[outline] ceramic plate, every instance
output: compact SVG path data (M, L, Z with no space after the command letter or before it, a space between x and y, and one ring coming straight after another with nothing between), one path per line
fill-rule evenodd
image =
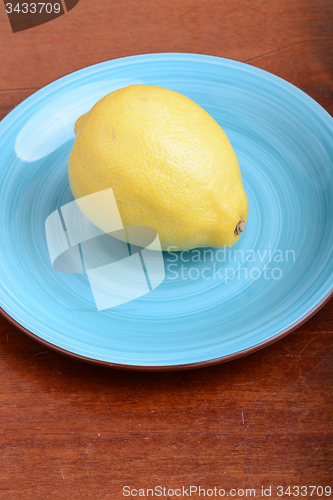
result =
M1 304L4 314L33 338L68 355L99 364L136 369L174 369L211 364L241 356L275 341L309 318L332 295L333 175L333 121L324 109L303 92L278 77L249 65L226 59L196 54L165 53L135 56L104 62L67 75L35 93L10 112L0 123L0 222L1 232L0 255ZM164 253L165 278L159 286L139 298L98 311L86 273L62 273L52 268L45 233L45 222L48 216L73 200L68 182L67 163L74 139L73 122L100 98L114 90L135 83L161 86L184 94L202 106L225 130L238 157L249 204L248 228L231 250L203 249L182 253Z

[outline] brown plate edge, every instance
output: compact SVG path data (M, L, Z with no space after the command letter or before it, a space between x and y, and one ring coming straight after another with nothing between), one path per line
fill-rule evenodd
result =
M39 337L24 327L14 319L0 307L0 314L17 328L30 337L50 349L67 356L81 361L96 365L123 370L156 372L157 371L176 371L207 367L230 361L247 355L264 348L283 338L305 323L321 309L333 296L333 288L318 304L299 320L289 327L278 334L265 341L243 350L226 356L205 361L180 365L154 366L126 365L97 360L76 354L59 347Z

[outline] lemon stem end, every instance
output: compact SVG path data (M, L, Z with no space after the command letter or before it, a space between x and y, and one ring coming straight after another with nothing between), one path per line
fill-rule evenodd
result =
M246 228L246 222L242 220L240 220L237 224L234 232L235 236L240 235Z

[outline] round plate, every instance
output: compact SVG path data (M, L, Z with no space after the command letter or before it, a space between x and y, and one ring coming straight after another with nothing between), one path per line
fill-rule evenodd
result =
M68 355L99 364L136 369L178 369L211 364L238 357L267 345L291 331L313 314L332 295L333 175L333 120L315 101L298 89L280 78L254 67L234 61L205 55L164 53L128 57L95 65L65 76L35 93L10 112L0 124L0 220L1 230L0 259L1 301L4 314L25 332L37 340ZM45 233L45 221L51 213L73 200L68 183L67 162L73 144L75 120L105 94L134 83L156 85L180 92L195 101L214 117L227 134L238 157L249 204L248 226L233 249L203 249L182 253L164 253L165 279L160 285L145 295L109 309L97 310L86 273L76 274L57 272L52 268Z

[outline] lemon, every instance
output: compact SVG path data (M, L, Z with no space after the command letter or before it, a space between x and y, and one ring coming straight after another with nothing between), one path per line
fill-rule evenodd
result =
M239 164L235 153L225 133L213 118L197 104L180 93L156 86L144 85L132 85L115 91L98 101L89 112L79 118L75 125L75 141L69 159L69 183L75 199L107 189L112 188L124 226L146 226L154 228L157 232L163 249L186 250L198 247L221 247L232 246L245 228L248 212L247 199L243 188ZM99 215L93 222L102 228L102 213L108 208L101 205Z

